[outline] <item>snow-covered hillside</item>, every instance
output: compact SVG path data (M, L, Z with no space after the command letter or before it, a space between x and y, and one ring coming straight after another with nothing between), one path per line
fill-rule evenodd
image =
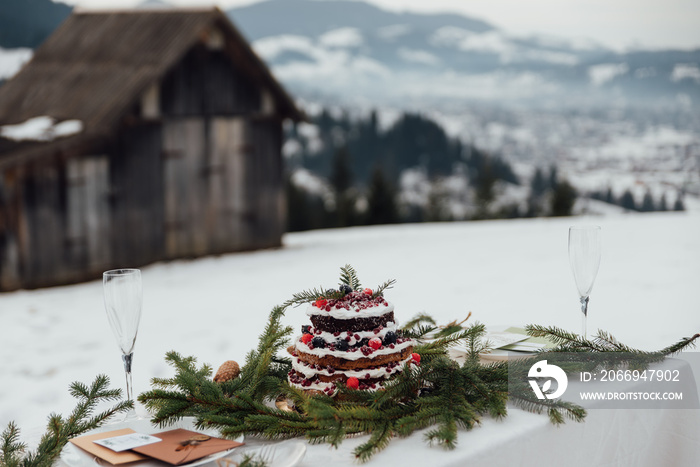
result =
M697 285L700 278L700 215L692 213L669 213L593 218L566 218L386 226L306 232L284 236L284 248L152 265L143 269L144 297L143 315L134 357L134 382L137 393L147 390L150 377L171 375L163 360L165 352L173 349L217 366L228 358L242 362L248 350L255 346L270 309L303 289L337 286L338 268L350 262L357 270L364 285L375 286L392 277L397 280L395 288L387 292L387 298L395 304L398 319L404 322L418 313L428 312L444 323L473 313L472 320L491 325L539 323L559 326L579 333L581 319L578 300L567 259L567 231L570 224L596 222L603 227L603 258L590 302L589 329L606 329L627 344L644 349L656 349L700 331L700 315L697 308ZM114 386L123 387L122 361L104 312L101 281L71 286L0 294L0 428L13 419L35 436L51 410L66 414L74 405L66 389L73 380L90 382L97 373L108 373ZM284 320L297 329L308 320L301 308L288 309Z

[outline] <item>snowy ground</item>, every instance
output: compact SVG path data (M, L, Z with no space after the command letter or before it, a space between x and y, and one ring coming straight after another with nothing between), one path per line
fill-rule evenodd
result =
M464 318L470 310L473 319L489 325L540 323L580 331L579 306L567 258L567 229L570 224L594 222L603 226L603 258L590 303L589 330L606 329L626 343L648 350L659 348L700 330L700 313L697 305L700 280L700 212L616 216L591 219L576 218L519 220L389 226L320 231L286 235L281 249L156 264L143 269L144 309L134 362L134 384L137 393L148 389L149 377L172 374L162 359L166 351L173 349L217 366L228 358L242 362L248 350L254 346L270 309L305 288L337 286L338 267L350 262L358 271L364 285L372 287L390 278L398 280L386 297L396 305L397 317L404 321L420 312L428 312L442 322ZM101 281L71 286L0 294L0 430L12 419L26 429L25 435L35 436L50 412L68 413L74 404L66 389L72 380L90 382L97 373L108 373L115 387L123 387L122 362L103 309ZM285 319L297 329L308 320L301 309L288 309Z

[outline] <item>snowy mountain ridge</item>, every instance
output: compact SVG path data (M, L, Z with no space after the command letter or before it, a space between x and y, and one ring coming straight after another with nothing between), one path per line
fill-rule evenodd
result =
M362 95L365 99L393 104L408 99L420 101L441 101L459 99L492 101L505 99L537 106L574 106L593 103L608 104L611 98L635 104L683 101L687 105L700 105L700 49L692 51L640 51L618 53L591 40L574 41L548 36L516 37L485 22L454 14L425 14L389 12L363 2L349 1L320 2L312 0L272 0L232 9L227 12L282 81L294 91L303 95L322 93L335 96Z

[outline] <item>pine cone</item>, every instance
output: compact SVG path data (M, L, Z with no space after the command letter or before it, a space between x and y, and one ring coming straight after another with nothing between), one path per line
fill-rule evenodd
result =
M232 360L229 360L222 364L219 368L214 378L214 382L222 383L233 379L237 377L240 373L240 368L237 362Z

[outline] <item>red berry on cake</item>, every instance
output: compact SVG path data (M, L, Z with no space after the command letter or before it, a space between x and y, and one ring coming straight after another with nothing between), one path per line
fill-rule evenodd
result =
M421 358L420 354L416 353L412 353L411 356L413 361L418 364L421 360Z
M377 350L382 347L382 342L380 338L376 337L369 340L368 344L372 349Z
M323 308L326 306L327 302L327 300L323 298L320 298L315 301L315 306L318 308Z
M364 294L369 295L371 296L373 293L372 289L368 288L365 288L363 291Z
M349 377L346 382L347 387L353 389L358 389L359 387L359 380L355 377Z
M302 342L306 344L307 344L313 339L313 335L311 334L303 334L301 338Z

